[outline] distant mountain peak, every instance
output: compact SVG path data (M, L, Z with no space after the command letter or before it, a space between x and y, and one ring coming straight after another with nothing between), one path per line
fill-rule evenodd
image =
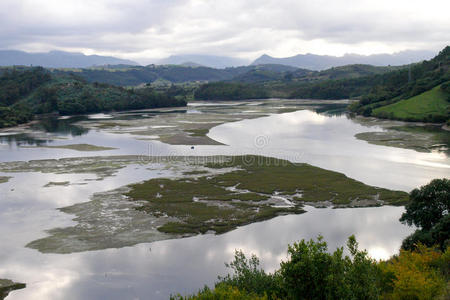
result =
M234 57L220 56L212 55L190 54L184 55L172 55L167 58L163 59L158 62L160 64L171 64L180 65L186 62L197 64L203 66L222 69L222 68L233 67L248 65L251 61Z
M304 69L316 70L320 71L334 67L342 66L352 64L365 64L377 66L398 65L411 64L409 63L417 62L432 58L436 53L432 51L422 50L407 50L391 54L359 55L361 54L348 53L340 57L327 55L320 55L308 53L306 54L298 54L294 56L281 58L277 58L264 54L254 61L251 65L270 64L279 64L291 66Z
M0 66L23 65L27 66L32 65L41 66L51 68L85 68L93 66L108 65L140 65L133 61L109 56L87 55L77 52L67 52L59 50L54 50L43 53L32 53L16 50L0 50Z

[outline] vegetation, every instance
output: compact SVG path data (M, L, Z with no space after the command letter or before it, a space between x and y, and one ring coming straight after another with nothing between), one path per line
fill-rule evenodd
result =
M206 164L207 167L222 170L234 170L221 174L213 175L210 174L195 178L167 179L152 179L141 183L130 185L131 189L126 195L132 200L143 200L148 201L140 209L157 216L164 214L178 219L178 222L170 222L158 228L161 232L178 234L191 233L202 233L213 230L219 234L249 223L269 219L281 214L294 213L303 213L302 206L304 202L314 202L329 201L335 205L356 206L381 205L382 203L401 204L407 200L407 193L387 190L370 186L349 178L342 174L322 169L305 164L294 164L284 160L255 156L239 156L233 158L228 162ZM282 201L281 206L271 197L276 193L292 203L288 205Z
M273 273L267 273L261 268L259 259L253 255L248 259L242 251L236 250L234 260L226 266L232 269L233 273L223 277L219 277L214 289L205 288L194 295L185 297L178 295L170 298L179 300L188 299L327 299L424 299L447 299L450 295L449 285L450 275L450 248L448 244L449 225L448 216L450 197L450 179L435 179L425 186L414 190L410 193L411 200L400 220L410 225L418 226L422 232L431 231L439 226L438 235L430 234L429 247L416 240L413 245L408 237L403 244L415 246L400 250L400 254L385 261L376 261L370 258L367 252L359 250L354 236L349 237L347 247L349 255L345 255L342 247L337 249L332 253L328 252L327 244L320 235L317 240L301 241L288 246L288 259L280 263L280 268Z
M179 84L189 82L205 82L228 81L244 83L283 82L315 82L322 81L355 78L377 74L382 74L392 70L398 69L398 67L378 67L367 65L352 65L337 67L322 71L313 71L284 65L270 64L265 64L261 65L255 65L218 69L200 66L172 65L149 65L144 67L136 66L124 66L96 67L84 69L54 69L53 72L57 74L66 74L73 72L90 82L97 82L117 85L122 86L135 86L143 84L156 83L159 81L165 81L169 83Z
M400 148L413 149L419 152L423 152L442 151L450 154L450 150L447 145L450 145L450 134L439 126L434 125L414 126L408 125L406 126L394 126L386 127L387 130L380 132L365 132L356 134L355 137L359 139L364 140L372 144L396 147Z
M149 65L144 67L136 66L125 68L118 68L114 69L108 68L70 69L59 69L52 71L58 74L67 74L73 72L92 83L97 82L122 86L135 86L143 84L152 83L158 80L164 80L173 83L177 83L201 81L212 81L229 80L236 74L243 72L245 67L239 68L215 69L207 67L194 67L174 65L165 65L159 66L153 65Z
M22 68L7 68L2 70L0 77L0 128L12 126L32 120L34 114L53 113L58 113L63 115L91 113L106 111L149 108L172 106L182 106L186 104L183 96L177 95L177 90L170 89L166 92L158 92L151 88L131 89L96 83L92 84L87 83L82 79L73 75L61 76L55 75L40 67L32 68L20 67Z
M172 299L297 299L397 299L434 299L449 296L446 286L449 280L450 249L444 252L421 245L416 251L401 250L399 255L394 257L389 260L377 262L369 257L367 252L359 250L355 237L351 236L348 240L347 245L349 255L344 255L343 247L339 248L332 253L328 252L327 244L320 235L316 241L312 240L308 241L303 240L288 247L288 260L281 262L280 268L273 273L266 273L260 266L259 259L254 255L248 258L240 251L236 251L234 260L228 266L233 270L233 274L224 277L220 277L213 290L206 287L194 296L184 297L180 295L171 297Z
M443 91L441 84L428 91L408 99L374 109L371 115L376 117L394 119L409 121L445 122L450 117L450 93Z
M407 249L415 249L419 243L431 246L437 244L442 250L448 247L450 243L450 218L449 214L450 208L450 179L436 179L418 189L414 189L410 194L410 201L406 206L406 211L402 216L400 220L404 223L416 226L418 229L410 236L403 241L402 248Z
M419 245L414 251L400 250L400 254L387 261L378 263L382 275L381 279L384 293L382 299L448 299L450 292L447 287L449 283L450 248L447 248L444 253L434 248Z
M365 93L369 92L372 82L370 75L382 74L392 70L398 69L398 67L377 67L365 65L352 65L334 68L323 71L312 71L303 69L289 70L285 70L282 72L274 72L269 66L257 66L253 69L234 77L227 82L203 84L195 93L195 98L205 100L214 100L218 99L225 100L249 99L254 98L256 93L260 98L273 98L277 97L290 98L338 99L355 97ZM245 83L246 90L238 90L236 87ZM249 89L254 93L248 93Z
M273 65L270 64L266 65L233 67L222 69L217 69L201 66L171 65L149 65L144 67L138 66L123 66L80 69L54 69L53 72L57 74L67 74L73 72L90 82L97 82L117 85L120 86L135 86L145 84L150 84L155 85L159 82L164 81L170 84L180 84L190 82L208 82L223 81L248 82L246 83L283 79L285 75L294 72L298 73L297 68L283 65Z
M253 99L259 99L268 98L269 94L265 90L253 85L241 83L232 83L219 82L215 83L209 83L201 86L196 90L194 95L195 99L202 100L230 100Z
M3 183L4 183L8 182L11 177L7 176L0 176L0 184Z
M423 121L442 122L449 119L449 106L448 101L450 101L449 85L450 77L450 46L447 46L434 58L398 71L387 73L381 76L382 82L374 82L369 93L364 95L359 103L353 106L352 110L360 114L368 116L373 115L378 117L389 118L402 119L410 121Z
M6 298L11 291L25 288L26 286L26 284L22 283L17 283L7 279L0 279L0 300L2 300Z
M0 73L0 128L14 125L26 122L32 119L33 115L29 107L18 102L19 100L39 87L50 81L51 77L42 67L36 67L38 68L22 69L3 69Z

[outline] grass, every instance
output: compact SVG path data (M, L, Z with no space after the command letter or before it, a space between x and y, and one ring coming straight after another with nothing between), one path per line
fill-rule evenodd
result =
M411 98L394 103L389 105L374 109L372 115L376 117L385 117L398 119L408 121L431 121L441 119L445 120L449 118L450 102L446 99L449 99L450 95L441 90L440 85L430 90Z
M132 200L142 200L146 201L140 209L156 215L166 214L179 220L165 224L159 230L166 233L203 233L212 230L218 233L226 232L239 226L258 221L269 219L281 214L296 213L303 213L302 206L304 202L313 202L330 201L336 205L350 205L353 201L368 200L377 203L376 198L387 203L397 205L405 203L408 198L407 193L369 186L355 180L351 179L340 173L329 171L306 164L294 164L284 160L255 156L235 156L229 162L205 164L208 167L218 169L234 167L239 169L227 173L196 178L166 179L152 179L141 183L130 185L130 190L126 195ZM280 195L294 195L302 192L302 198L290 197L294 205L285 207L273 206L268 200L276 193ZM225 188L235 186L241 190L248 190L247 194Z
M198 129L190 129L184 130L191 136L206 136L209 131L209 129L205 129L202 128Z

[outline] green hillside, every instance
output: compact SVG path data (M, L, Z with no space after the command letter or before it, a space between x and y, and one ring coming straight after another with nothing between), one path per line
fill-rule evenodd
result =
M351 107L351 111L368 116L373 116L384 118L398 119L412 121L441 122L449 119L450 115L447 109L448 105L445 101L450 93L449 85L450 79L450 46L446 46L437 56L430 60L415 64L401 70L387 73L377 77L381 80L376 80L377 75L373 79L369 92L363 94L361 101Z
M450 94L444 91L440 85L430 90L416 96L385 106L373 110L372 115L376 117L385 118L396 119L408 121L418 121L441 122L445 122L450 114Z

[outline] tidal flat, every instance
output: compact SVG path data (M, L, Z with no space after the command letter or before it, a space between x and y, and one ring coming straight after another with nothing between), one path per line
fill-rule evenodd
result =
M40 148L59 149L66 149L85 152L83 151L100 151L113 150L117 148L100 146L88 144L68 144L68 145L48 146L36 146Z
M170 145L223 145L223 144L207 136L210 129L221 124L249 119L253 119L268 115L295 111L303 109L309 109L318 108L322 105L339 105L343 107L348 103L343 101L324 100L319 104L315 101L304 100L300 103L290 100L277 99L277 102L271 101L242 101L238 102L226 101L216 101L212 103L205 103L195 102L191 104L189 110L172 109L162 110L144 110L119 114L110 119L88 120L81 121L76 123L78 126L88 129L100 130L111 133L118 134L129 134L134 136L141 140L149 139L152 140L157 140Z
M368 118L365 120L359 116L359 122L362 124L372 126L372 125L381 127L382 131L358 133L354 136L358 139L363 140L375 145L387 146L414 150L418 152L430 153L431 151L449 152L450 138L450 133L439 126L421 123L411 123L398 121L382 120Z
M407 193L367 185L336 172L326 170L303 163L292 163L286 160L252 155L239 156L179 157L148 157L146 161L136 156L97 157L1 163L0 172L35 172L94 173L100 179L106 176L113 176L115 171L130 165L140 165L145 168L168 168L177 170L176 175L166 178L152 178L105 192L95 193L89 201L61 208L60 211L73 215L77 225L47 230L48 236L31 242L26 246L47 253L68 253L131 246L139 243L184 237L207 233L221 234L247 224L270 219L280 215L304 213L303 206L307 204L314 204L319 207L332 206L337 208L391 205L403 205L407 200Z

